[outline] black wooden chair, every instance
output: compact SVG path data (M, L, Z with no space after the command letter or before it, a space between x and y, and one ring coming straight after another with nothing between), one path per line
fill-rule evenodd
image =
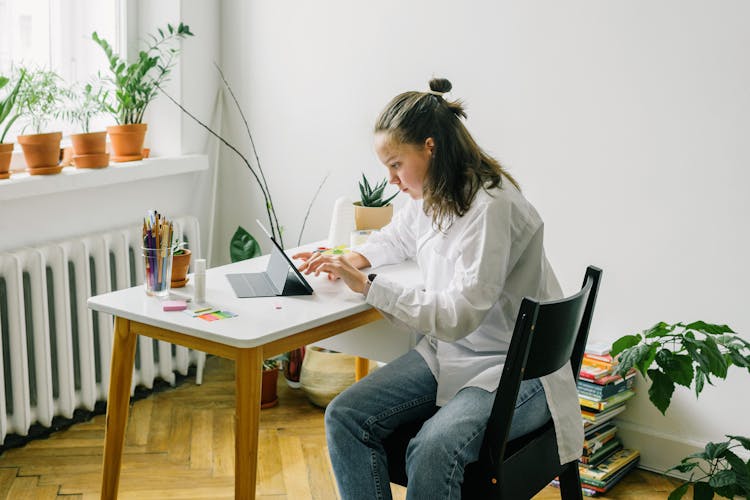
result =
M556 477L560 479L561 497L565 500L582 499L577 460L561 465L559 459L556 435L552 420L533 432L508 442L507 438L521 381L541 377L560 369L569 360L576 379L580 368L602 271L594 266L588 266L581 290L572 296L554 301L540 302L527 298L523 299L516 321L513 335L478 461L466 466L462 491L462 499L502 499L515 500L531 498ZM399 427L384 443L388 459L390 481L407 487L405 459L407 445L421 427L421 423Z

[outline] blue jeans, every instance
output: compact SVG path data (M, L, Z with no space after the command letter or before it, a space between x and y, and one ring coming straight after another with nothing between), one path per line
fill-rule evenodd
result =
M382 442L397 427L411 421L424 421L422 428L409 444L406 458L408 482L407 499L460 499L464 467L478 458L485 428L496 393L473 387L464 388L443 407L435 406L437 382L420 354L413 350L366 377L337 396L327 407L325 417L327 440L331 461L342 500L391 499L387 462ZM539 379L522 382L510 433L510 439L526 434L546 423L550 417L543 388Z

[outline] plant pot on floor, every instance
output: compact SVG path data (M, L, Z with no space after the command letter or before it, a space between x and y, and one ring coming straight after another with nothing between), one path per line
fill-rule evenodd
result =
M22 148L29 175L46 175L59 173L64 168L60 164L60 144L62 137L62 132L55 132L51 133L25 135L18 136L17 139Z
M110 136L112 151L112 156L111 158L113 162L121 162L138 161L143 159L143 145L147 128L147 124L140 123L134 124L118 125L107 127L107 132Z
M10 164L14 147L14 143L0 143L0 179L8 179L10 176Z
M98 132L75 134L70 135L73 147L73 152L72 161L76 168L101 168L109 166L109 155L106 151L106 132Z
M171 284L171 288L177 288L184 287L187 283L188 280L187 275L191 257L191 251L186 249L180 254L174 254L172 257Z
M381 207L370 207L362 206L360 202L354 202L355 220L356 230L379 230L391 221L393 214L393 205L391 204Z
M266 369L262 370L261 401L261 409L269 408L278 405L278 400L277 389L279 369L277 367L273 369Z

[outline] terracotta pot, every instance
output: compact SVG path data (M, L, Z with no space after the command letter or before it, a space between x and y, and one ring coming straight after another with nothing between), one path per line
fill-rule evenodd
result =
M277 405L278 403L277 389L279 369L264 370L262 372L261 399L261 409L269 408Z
M109 153L103 153L101 154L94 154L77 156L73 156L72 161L75 166L79 169L102 168L109 166Z
M147 124L136 124L118 125L107 127L107 132L110 136L112 148L112 161L117 162L139 161L143 159L143 145L147 128Z
M355 222L357 230L379 230L391 221L393 214L393 205L391 204L381 207L363 207L360 202L354 202L355 214Z
M73 164L73 147L66 147L62 148L60 165L64 167L65 166L69 166Z
M301 388L312 404L321 407L326 407L333 398L355 382L355 356L337 352L326 352L317 347L308 347L302 365L300 378Z
M172 257L171 284L171 288L179 288L185 286L188 280L186 276L188 271L191 255L191 251L186 249L183 254L174 254Z
M10 176L10 172L9 172L13 149L14 149L14 143L0 143L0 179L8 179Z
M59 164L60 160L60 144L62 137L62 132L52 132L54 133L37 134L17 136L17 139L23 150L24 156L28 170L32 175L58 173L61 169Z
M94 133L72 134L71 138L74 154L72 158L73 164L78 168L102 168L109 165L109 155L106 151L106 132L92 132Z
M283 366L283 373L287 383L290 388L297 389L301 386L300 381L301 367L304 357L306 348L303 346L288 353L288 360L284 361Z

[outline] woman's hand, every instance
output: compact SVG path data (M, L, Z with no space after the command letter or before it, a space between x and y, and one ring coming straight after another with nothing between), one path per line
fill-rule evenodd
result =
M327 255L317 252L302 252L292 256L293 259L300 259L305 260L303 264L299 266L299 270L307 275L315 272L315 276L319 276L321 272L327 273L330 280L342 278L349 288L358 293L363 293L367 279L367 275L359 271L347 258L345 254L331 255Z

